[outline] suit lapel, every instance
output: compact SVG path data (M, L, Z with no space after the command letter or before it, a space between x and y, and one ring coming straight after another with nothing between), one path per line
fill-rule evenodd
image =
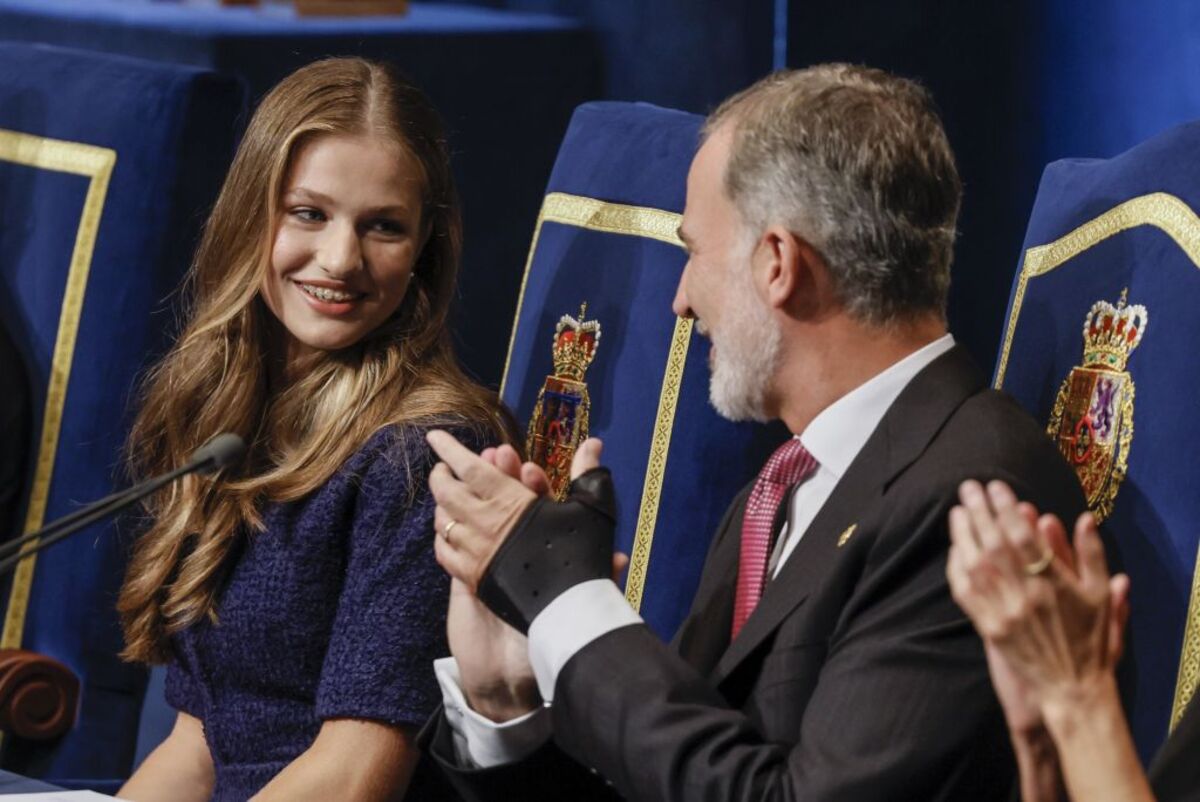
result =
M861 517L863 511L880 497L892 479L916 460L956 408L984 385L984 379L962 348L958 345L923 369L898 396L827 500L776 577L769 582L760 601L736 639L722 655L712 674L713 685L719 684L766 639L795 608L800 605L825 574L834 567L841 553L837 546L838 537Z
M761 599L739 634L718 662L712 677L715 684L719 684L774 631L783 620L806 599L808 594L837 558L836 539L846 526L855 521L860 511L878 494L882 481L883 454L888 446L886 439L873 436L839 482L775 578L768 582Z
M741 526L750 490L748 486L732 503L715 536L711 552L706 560L704 574L687 619L674 639L674 645L679 654L701 673L708 675L728 645L737 576Z

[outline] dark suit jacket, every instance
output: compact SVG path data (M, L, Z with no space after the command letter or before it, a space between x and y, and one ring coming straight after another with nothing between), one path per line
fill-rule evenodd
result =
M1200 705L1193 697L1178 725L1155 757L1149 773L1150 782L1158 802L1200 802Z
M713 541L692 610L670 648L643 626L622 627L590 643L567 663L557 681L552 711L555 742L519 764L480 771L457 770L445 717L436 718L424 735L425 745L468 799L585 799L613 795L579 766L588 766L628 800L835 800L839 802L1007 799L1016 770L1003 721L988 677L981 642L949 593L944 571L949 543L947 516L961 480L1001 478L1042 509L1072 521L1085 507L1078 481L1039 426L1008 397L986 389L984 379L960 347L923 369L897 398L799 542L735 641L729 641L741 522L748 489L733 502Z

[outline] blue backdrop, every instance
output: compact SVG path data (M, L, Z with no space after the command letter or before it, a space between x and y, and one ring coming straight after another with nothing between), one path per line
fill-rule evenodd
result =
M999 342L1005 302L1041 170L1049 161L1067 157L1110 157L1177 123L1200 117L1200 5L1184 0L1131 3L1120 0L1020 0L1003 3L963 3L950 0L862 0L850 4L834 0L789 0L787 60L792 67L826 61L862 62L916 78L930 87L942 112L966 187L950 300L951 328L982 364L990 364Z

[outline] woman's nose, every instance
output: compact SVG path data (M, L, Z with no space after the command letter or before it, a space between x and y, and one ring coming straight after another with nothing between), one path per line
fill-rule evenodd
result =
M362 268L362 250L357 232L352 225L346 225L330 225L325 230L317 256L317 262L320 269L332 278L342 278Z

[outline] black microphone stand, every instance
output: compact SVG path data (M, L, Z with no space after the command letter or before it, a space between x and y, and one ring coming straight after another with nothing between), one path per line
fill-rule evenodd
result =
M211 473L235 461L246 450L243 441L235 435L226 433L215 437L197 451L188 463L167 473L147 480L131 488L114 493L51 523L44 527L0 546L0 555L9 555L0 561L0 576L12 569L22 560L119 511L183 476L194 472ZM32 541L37 541L31 548L22 548Z

